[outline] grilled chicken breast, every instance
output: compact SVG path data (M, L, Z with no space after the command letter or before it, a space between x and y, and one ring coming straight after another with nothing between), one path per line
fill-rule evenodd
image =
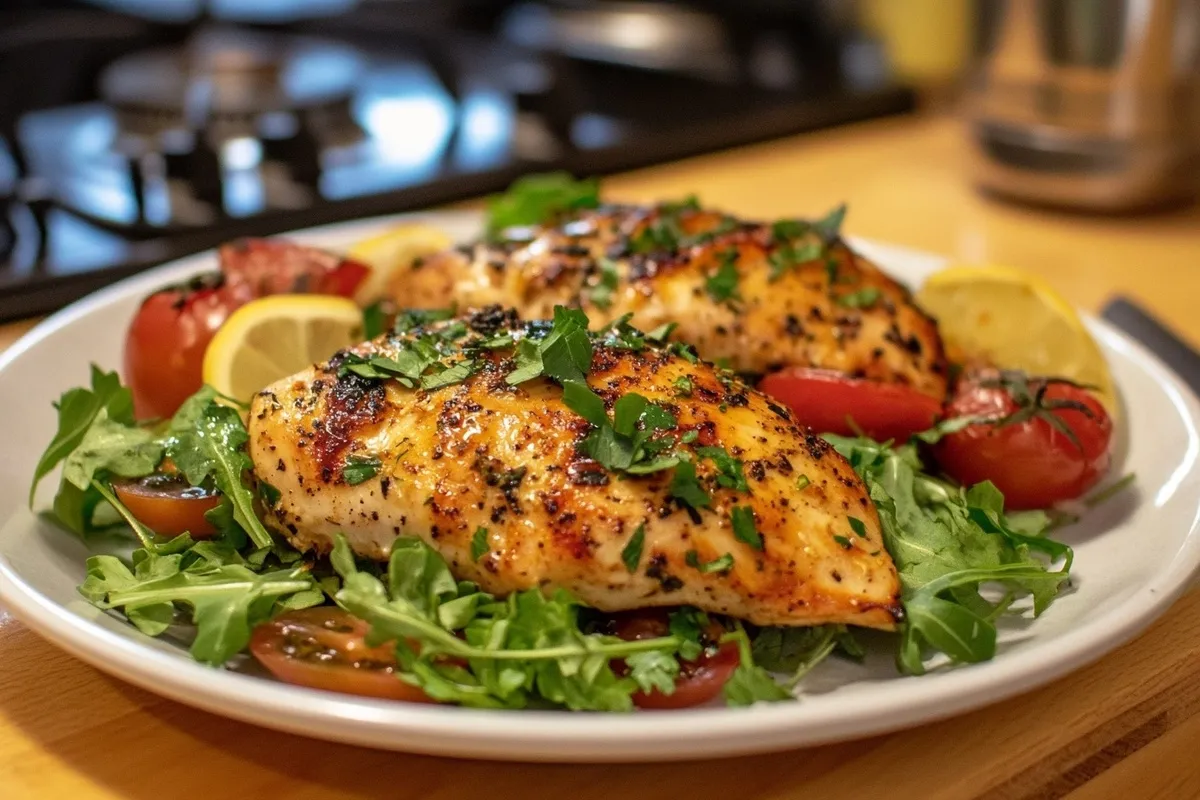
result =
M669 322L679 323L672 338L693 344L704 359L725 362L740 373L764 373L790 366L830 368L857 377L904 384L941 400L946 390L946 364L936 323L915 305L908 290L836 238L828 239L819 227L798 222L769 225L742 222L722 214L686 207L661 206L653 208L612 207L578 212L572 220L556 226L508 232L511 239L444 252L394 276L389 290L401 308L476 308L494 304L515 307L525 319L549 318L555 305L580 306L597 322L632 313L632 324L647 331Z
M547 323L517 323L515 314L492 309L467 317L467 324L435 323L401 334L389 334L271 386L255 396L249 416L250 451L256 475L280 491L269 516L271 523L299 549L328 552L341 532L359 555L384 560L398 534L418 534L447 559L454 574L497 594L539 586L565 588L591 606L607 611L685 604L767 625L808 625L836 622L886 629L893 627L900 609L898 575L882 541L877 515L864 487L847 462L820 439L801 429L786 411L724 371L678 355L679 349L595 335L587 382L611 412L617 398L635 392L667 412L672 426L658 431L689 464L640 474L609 468L585 454L584 441L596 428L564 403L564 387L542 376L511 386L505 379L514 371L514 348L496 343L546 335ZM398 380L363 377L346 368L377 355L402 361L418 341L437 348L447 366L471 360L477 371L459 383L429 390L404 387ZM762 547L743 529L736 535L731 520L735 506L749 510ZM691 466L704 499L681 500L672 483L685 482ZM720 447L739 464L723 464L707 448Z

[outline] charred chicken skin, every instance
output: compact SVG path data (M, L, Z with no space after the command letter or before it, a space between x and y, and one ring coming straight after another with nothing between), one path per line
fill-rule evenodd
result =
M913 303L909 291L851 249L827 226L797 221L758 225L692 206L610 207L575 212L571 219L540 228L510 229L501 239L434 255L395 275L389 289L399 307L471 309L496 304L512 307L525 319L549 318L555 305L579 306L598 322L630 313L632 324L644 330L677 322L672 338L693 344L704 359L726 364L742 374L763 374L787 367L812 367L835 370L856 378L901 384L941 400L946 393L946 363L936 323Z
M384 560L397 534L418 534L446 558L457 578L471 580L497 595L533 587L565 589L603 612L685 604L763 625L851 624L890 630L900 612L898 578L865 486L842 456L794 422L790 413L727 372L697 360L685 347L654 343L625 328L583 335L590 345L581 382L514 378L540 341L550 371L550 323L518 323L515 313L492 309L383 336L266 388L253 399L248 425L254 472L281 493L267 515L272 525L300 550L327 553L340 532L361 556ZM597 398L585 418L566 391ZM646 458L631 465L630 441ZM644 408L636 422L621 416Z

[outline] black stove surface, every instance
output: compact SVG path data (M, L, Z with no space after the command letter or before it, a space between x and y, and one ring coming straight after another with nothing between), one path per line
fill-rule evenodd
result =
M401 211L499 190L523 173L562 169L581 175L611 172L761 139L907 110L912 96L892 83L866 43L801 18L794 28L743 20L731 25L690 8L668 28L697 31L693 39L643 50L661 63L648 63L635 52L614 54L595 34L611 17L547 20L548 8L526 2L486 16L454 17L440 4L437 25L414 25L411 17L367 4L338 16L280 26L247 26L210 18L187 24L161 24L88 8L30 12L0 22L0 320L49 311L118 278L241 235L265 235L328 222ZM586 22L582 38L568 27ZM724 40L729 47L703 51Z

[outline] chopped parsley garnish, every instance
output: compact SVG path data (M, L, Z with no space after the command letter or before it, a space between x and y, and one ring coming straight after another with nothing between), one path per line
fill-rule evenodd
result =
M378 458L371 456L364 456L350 455L342 469L343 480L350 485L358 485L372 478L378 473L381 463Z
M769 275L769 281L776 281L785 273L791 269L820 257L824 250L821 244L813 242L809 242L796 245L784 244L780 245L769 255L768 259L771 269Z
M363 326L363 335L365 339L373 339L384 332L385 324L385 315L380 301L367 306L362 310Z
M518 346L516 353L516 368L505 377L508 384L516 385L540 376L545 376L563 383L570 381L583 382L592 360L592 345L587 331L588 319L585 312L556 305L553 324L548 334L540 340L523 339Z
M420 384L422 389L430 390L460 383L476 372L480 366L479 362L472 360L465 360L431 375L422 376Z
M718 470L717 482L720 486L738 491L749 491L749 487L744 474L742 461L728 454L724 447L717 446L697 447L696 452L700 457L712 459Z
M811 483L811 482L807 475L801 474L797 479L796 483L796 487L798 491L802 491L808 487Z
M455 313L455 308L447 308L443 309L406 309L398 315L393 325L393 332L398 333L405 333L415 328L423 326L433 322L442 321L452 318Z
M690 194L678 201L668 201L661 203L659 207L663 213L670 214L676 214L682 211L698 211L700 208L700 202L698 196L694 194Z
M740 252L735 247L723 253L721 257L721 262L716 272L707 278L705 283L706 291L715 302L739 301L741 298L738 289L739 274L736 266Z
M477 562L489 551L488 536L488 530L484 527L478 527L472 538L470 552L472 561Z
M633 393L623 395L614 405L612 418L608 418L603 400L582 381L564 382L563 401L568 407L597 427L581 443L580 448L586 455L612 471L621 471L633 474L648 474L675 466L679 459L672 449L677 442L676 437L668 436L654 438L655 433L674 429L677 425L677 418L661 407L651 403L643 396Z
M835 534L832 538L837 543L844 549L850 549L852 545L851 541L847 537Z
M833 241L839 237L841 227L847 212L847 205L843 203L832 210L824 217L812 224L813 229L828 243Z
M674 322L668 322L649 331L644 334L644 339L659 344L665 342L672 332L678 327L678 323Z
M698 363L699 358L694 348L689 344L677 341L670 344L668 348L668 352L681 357L690 363Z
M676 390L676 396L683 398L687 398L691 396L694 388L691 378L687 376L680 376L673 381L673 385Z
M639 525L632 535L630 539L622 550L621 557L626 567L630 573L636 572L641 560L644 546L645 523Z
M646 225L629 240L629 248L631 252L641 254L664 253L679 249L683 235L676 220L671 216L664 216L659 219Z
M599 271L596 284L588 291L588 298L592 304L601 309L608 309L612 304L612 296L619 284L619 275L616 263L606 258L599 258L598 263Z
M584 383L579 381L569 381L563 384L563 400L566 405L589 422L598 427L608 424L608 419L604 401Z
M696 569L702 573L707 574L717 572L725 572L731 569L735 563L732 554L726 553L720 557L711 561L703 563L700 562L698 553L694 550L688 550L685 555L685 561L687 565Z
M696 476L695 466L691 461L681 460L675 467L673 478L668 490L669 496L677 499L690 508L697 510L711 505L711 499Z
M572 210L599 207L599 181L595 179L576 180L565 171L523 177L514 182L506 192L489 198L487 213L487 233L490 238L494 238L506 228L544 224Z
M865 525L861 520L855 517L849 517L848 520L850 527L857 536L864 539L868 538L867 535Z
M772 226L772 239L776 242L782 242L800 238L806 235L811 231L812 227L808 222L801 220L789 220L785 219L774 222Z
M748 506L735 506L731 509L730 517L735 538L749 545L754 549L760 551L764 549L764 544L761 536L756 528L753 509Z
M881 293L879 289L875 287L866 287L857 291L847 294L841 295L836 298L836 302L840 305L845 307L869 309L881 298Z
M830 288L839 281L839 265L837 260L833 256L826 254L825 267L827 280Z

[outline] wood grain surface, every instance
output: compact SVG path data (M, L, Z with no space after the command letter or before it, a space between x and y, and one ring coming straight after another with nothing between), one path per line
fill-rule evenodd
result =
M677 798L985 798L989 800L1098 800L1102 798L1200 798L1200 593L1192 592L1144 635L1091 666L1038 691L973 713L893 735L811 749L708 762L618 766L497 764L411 756L319 742L227 720L158 697L115 680L63 654L0 610L0 798L325 798L570 798L574 800ZM767 217L817 213L843 200L850 201L849 232L952 255L961 260L1010 264L1039 272L1081 308L1096 309L1114 292L1131 294L1200 345L1200 207L1135 218L1097 218L1004 205L974 193L964 172L965 152L958 126L945 118L914 118L869 124L746 148L619 176L608 181L608 195L630 201L698 193L704 201L743 215ZM0 348L9 346L30 324L0 326Z

